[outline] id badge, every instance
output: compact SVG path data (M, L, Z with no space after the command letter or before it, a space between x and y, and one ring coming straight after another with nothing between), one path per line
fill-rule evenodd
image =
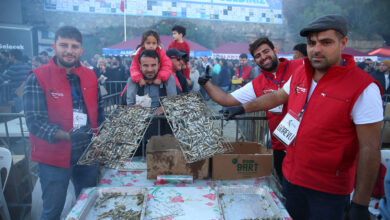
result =
M269 110L269 112L273 113L277 113L281 114L283 110L283 105L283 104L276 107Z
M75 109L73 111L73 129L79 129L81 127L86 125L87 123L87 114L84 113L79 110Z
M273 135L281 141L284 145L289 146L291 143L295 138L297 134L300 123L299 117L294 112L290 111L289 111L274 131Z

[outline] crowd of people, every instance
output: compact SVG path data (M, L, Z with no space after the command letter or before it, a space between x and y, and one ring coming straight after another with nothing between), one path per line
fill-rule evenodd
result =
M80 62L83 51L81 33L76 27L63 26L56 32L53 47L55 55L50 59L46 51L29 61L18 49L0 53L0 84L8 87L16 113L23 109L30 134L31 150L31 160L38 162L39 172L43 195L43 210L41 219L58 219L64 205L68 184L71 176L78 196L82 188L96 185L98 171L96 167L80 166L75 164L91 140L92 135L96 135L98 127L105 119L101 90L110 82L126 82L126 88L108 87L108 94L118 93L125 96L126 105L145 105L139 101L141 97L149 99L149 107L156 107L155 115L163 114L158 100L160 96L175 95L199 90L205 100L211 99L222 106L221 112L231 119L240 114L265 110L272 138L273 159L277 177L283 186L283 194L286 198L286 207L293 219L345 219L369 219L368 204L377 175L380 161L380 132L383 115L382 95L390 92L389 81L390 59L376 63L369 59L356 65L353 56L342 54L348 40L347 20L339 15L327 15L314 20L299 32L307 40L307 44L294 45L294 61L277 57L278 50L270 39L262 36L250 44L249 51L254 60L249 60L247 54L240 54L238 61L206 57L190 58L190 48L184 39L186 28L177 24L172 29L173 40L166 50L161 48L159 34L151 30L144 32L139 46L130 58L104 56L95 55L91 61ZM157 129L163 134L172 132L166 122L153 121L146 133L146 138L156 135ZM21 88L23 97L14 95ZM352 201L350 194L354 190Z

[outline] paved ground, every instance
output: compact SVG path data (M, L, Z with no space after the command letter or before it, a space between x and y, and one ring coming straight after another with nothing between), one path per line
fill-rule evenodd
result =
M223 120L223 135L230 141L235 141L236 135L236 122L234 121L229 121ZM207 101L206 102L211 111L216 115L220 115L222 114L218 112L222 109L222 106L221 106L210 99L211 100ZM221 121L218 121L218 125L221 126Z

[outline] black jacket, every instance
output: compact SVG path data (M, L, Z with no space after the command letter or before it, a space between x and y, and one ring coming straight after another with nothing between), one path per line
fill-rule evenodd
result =
M378 81L382 88L383 94L390 94L390 86L386 90L386 83L385 76L388 77L389 77L390 74L385 75L385 74L379 71L377 71L371 76L375 77L373 78Z

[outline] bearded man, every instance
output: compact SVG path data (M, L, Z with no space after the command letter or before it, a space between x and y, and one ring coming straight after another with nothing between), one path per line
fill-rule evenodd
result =
M52 47L56 55L46 64L31 71L25 83L23 100L25 113L26 123L30 133L31 151L31 160L38 162L38 173L42 189L43 210L40 219L59 219L65 202L69 181L71 177L75 188L76 198L83 188L96 186L99 168L76 164L90 142L93 133L97 133L97 128L104 120L104 107L95 73L91 70L81 65L80 58L83 52L82 43L82 35L76 27L65 26L56 31L54 43Z
M283 58L278 59L277 56L278 49L273 44L267 37L263 37L256 40L250 45L249 50L254 59L255 63L260 67L262 73L244 86L229 94L210 82L206 76L199 78L199 84L202 85L211 98L220 105L228 107L243 104L253 100L262 95L275 92L285 84L292 74L292 71L303 64L302 60L295 60L289 61ZM274 168L280 181L282 180L282 164L285 153L285 146L273 136L271 137L274 161ZM283 118L286 113L286 109L287 103L266 111L266 115L268 120L268 124L271 134L276 128L276 127Z

